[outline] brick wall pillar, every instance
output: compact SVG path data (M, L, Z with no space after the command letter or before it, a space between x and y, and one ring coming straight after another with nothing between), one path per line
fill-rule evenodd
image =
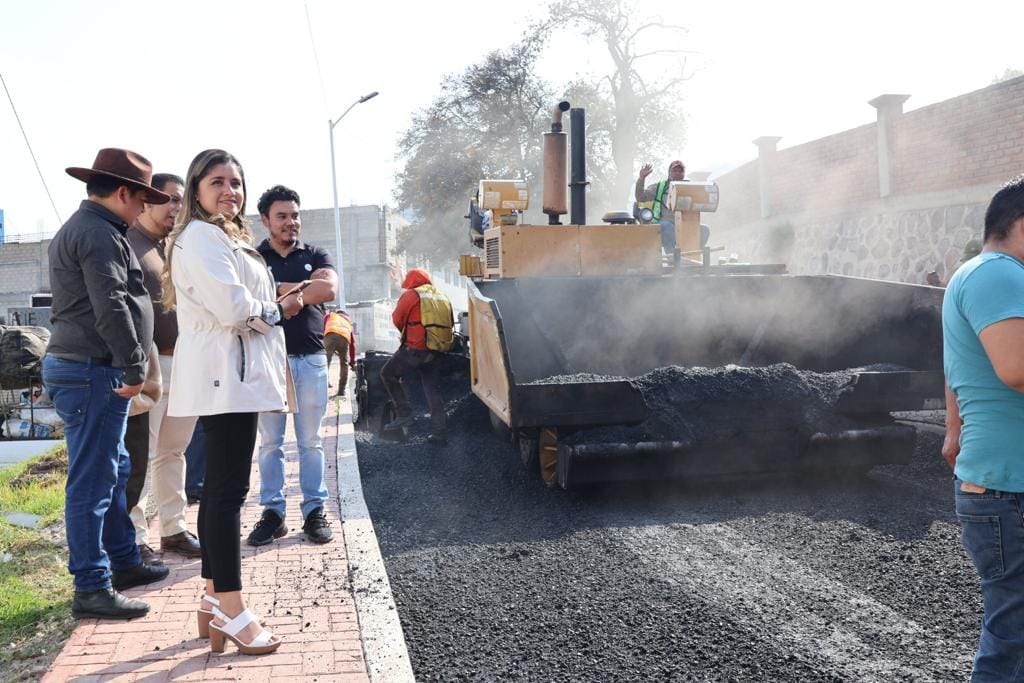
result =
M892 191L892 160L891 156L893 121L903 115L903 104L911 95L893 94L883 94L867 102L877 110L877 133L878 139L877 146L879 197L888 197Z
M769 218L772 212L772 185L771 181L772 171L777 150L777 144L782 137L764 136L751 141L758 147L759 164L760 210L761 218Z

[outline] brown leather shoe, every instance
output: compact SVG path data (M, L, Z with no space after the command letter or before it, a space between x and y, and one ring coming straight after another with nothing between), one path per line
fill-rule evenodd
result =
M186 557L194 558L201 556L201 547L197 538L188 531L184 531L170 537L161 537L161 550L165 552L175 552Z
M147 544L140 544L139 549L142 562L151 565L162 565L163 563L160 555Z

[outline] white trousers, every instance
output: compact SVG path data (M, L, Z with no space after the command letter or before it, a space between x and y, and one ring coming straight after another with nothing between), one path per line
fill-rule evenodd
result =
M155 496L161 537L173 536L186 530L185 513L187 502L185 491L186 466L184 453L192 437L197 417L172 417L167 415L168 399L172 388L170 384L172 356L160 355L159 360L163 383L162 399L149 411L149 458L146 479L137 505L130 513L136 532L136 544L149 544L148 525L145 514L150 492Z

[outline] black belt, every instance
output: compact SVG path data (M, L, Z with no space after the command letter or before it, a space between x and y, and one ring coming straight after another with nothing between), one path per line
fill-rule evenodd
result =
M112 359L108 358L102 358L90 357L78 354L49 352L48 354L56 358L68 361L101 366L112 366Z

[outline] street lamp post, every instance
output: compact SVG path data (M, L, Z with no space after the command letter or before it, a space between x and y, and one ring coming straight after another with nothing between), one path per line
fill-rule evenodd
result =
M341 237L340 211L338 201L334 141L333 129L355 105L366 102L379 94L376 90L361 97L350 105L337 119L329 122L330 143L331 151L332 184L334 203L334 216L336 243L336 266L339 280L338 291L338 304L341 309L345 308L346 301L344 271Z

